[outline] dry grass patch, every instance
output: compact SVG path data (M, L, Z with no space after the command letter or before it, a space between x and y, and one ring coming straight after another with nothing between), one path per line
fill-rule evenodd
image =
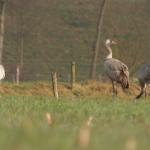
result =
M81 83L77 83L74 85L74 89L72 91L69 84L59 83L58 84L58 91L60 96L71 97L73 96L78 97L93 97L108 96L112 96L112 87L111 83L107 82L93 81L88 81ZM53 96L51 83L45 82L39 82L33 83L35 82L31 83L23 83L19 85L14 84L10 83L5 83L1 84L0 89L1 96L2 95L7 95L22 96L26 95L24 96ZM139 93L140 87L136 84L131 82L129 90L123 91L121 87L118 84L118 95L119 97L132 99ZM147 91L149 91L149 86Z

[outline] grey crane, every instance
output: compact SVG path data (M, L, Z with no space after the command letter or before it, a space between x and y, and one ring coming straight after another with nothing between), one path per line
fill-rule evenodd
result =
M112 57L112 50L110 46L113 44L117 44L116 42L109 39L107 39L105 43L107 49L109 54L107 56L105 59L104 64L104 68L107 75L111 81L112 82L113 92L114 95L117 96L117 83L121 84L122 89L130 88L129 87L129 73L128 68L124 63L117 59L113 58Z
M138 78L141 89L139 95L137 95L136 99L140 98L144 93L146 99L147 93L146 88L149 83L150 85L150 64L146 64L144 65L138 70L137 74L137 78Z

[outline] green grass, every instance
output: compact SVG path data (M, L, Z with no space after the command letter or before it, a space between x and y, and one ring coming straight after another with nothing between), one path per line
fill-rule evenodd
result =
M61 98L58 101L52 98L44 97L0 97L0 149L11 150L42 150L40 149L49 150L72 150L79 149L76 143L76 141L79 129L88 118L91 114L94 118L93 122L91 126L91 141L88 149L99 150L99 149L106 150L121 150L125 149L126 141L132 137L134 137L137 143L138 150L148 150L150 147L150 138L148 132L148 127L147 127L150 123L150 104L148 100L146 101L142 100L138 102L128 101L124 99L115 99L106 97L102 98L92 99L82 99L78 98L72 99ZM54 123L50 128L48 125L45 116L46 111L47 112L51 113Z

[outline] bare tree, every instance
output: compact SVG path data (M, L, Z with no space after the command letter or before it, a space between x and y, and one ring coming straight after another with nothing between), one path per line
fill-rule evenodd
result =
M16 24L17 30L16 28L17 34L16 34L18 41L17 40L18 44L18 48L19 46L18 51L19 53L18 54L19 58L18 56L18 64L20 71L20 79L24 78L23 77L24 58L24 44L25 46L24 42L26 37L28 33L27 31L29 30L28 27L28 23L30 22L26 20L30 17L28 17L27 10L29 13L30 7L33 7L32 2L32 0L30 0L30 3L27 3L26 0L16 0L11 2L11 6L13 9L14 17L15 15L17 22L16 21L17 26Z
M145 5L146 3L146 11L149 16L150 14L150 0L146 0Z
M107 0L103 0L102 5L101 3L101 8L100 8L98 20L97 25L96 39L94 48L93 53L93 55L92 62L90 75L92 79L94 79L96 74L96 68L98 53L100 46L101 32L102 27L103 23L104 14L106 6L106 4Z
M0 63L2 63L2 57L3 49L4 45L3 47L4 43L4 26L5 12L5 2L6 1L2 0L0 2Z
M24 24L23 11L20 16L20 65L21 69L23 69L24 57Z

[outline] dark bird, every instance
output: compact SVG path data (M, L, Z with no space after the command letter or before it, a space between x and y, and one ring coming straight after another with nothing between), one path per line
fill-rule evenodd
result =
M117 95L117 83L119 83L121 85L122 89L130 88L129 87L129 73L128 68L124 63L117 59L113 58L112 57L112 50L110 46L113 44L117 44L116 42L109 39L107 39L105 43L107 49L109 54L107 56L105 59L104 64L105 71L110 80L111 80L113 89L113 93L116 97Z
M147 65L144 65L139 69L137 73L137 77L139 81L140 87L141 89L139 95L137 95L136 99L140 98L144 93L146 99L147 93L146 88L147 86L150 82L150 64L145 64Z

